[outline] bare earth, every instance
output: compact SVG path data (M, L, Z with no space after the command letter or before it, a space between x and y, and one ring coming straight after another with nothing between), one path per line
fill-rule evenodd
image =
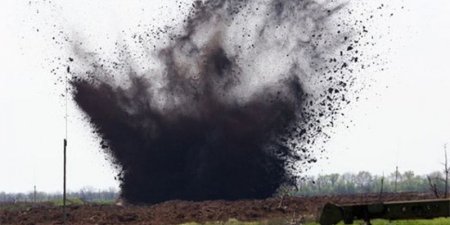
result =
M428 194L406 193L400 194L383 194L381 201L377 194L342 196L298 197L274 198L259 200L219 201L192 202L186 201L171 201L155 205L145 206L90 205L68 206L68 224L97 224L101 225L112 224L138 224L161 225L179 224L189 222L226 221L231 218L237 219L243 221L256 221L266 219L286 217L301 217L309 220L313 220L320 214L320 209L325 203L330 202L341 204L348 203L366 203L383 201L429 199L434 197ZM62 224L62 208L53 206L49 204L38 204L17 209L17 207L0 207L0 224L24 224L28 225L41 224Z

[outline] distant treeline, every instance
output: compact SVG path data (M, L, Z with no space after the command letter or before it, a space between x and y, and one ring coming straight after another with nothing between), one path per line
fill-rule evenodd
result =
M84 188L76 192L68 192L67 197L70 201L76 199L77 201L88 202L109 202L114 201L119 197L119 193L116 189L112 188L105 190L96 190L92 188ZM9 202L7 203L16 202L56 202L62 199L62 193L48 193L39 191L35 192L34 191L27 193L10 193L0 192L0 202Z
M353 173L320 175L311 177L307 177L300 181L295 191L291 192L295 195L317 195L340 194L374 193L385 192L433 192L434 194L442 196L445 192L445 185L446 181L445 177L445 173L439 172L434 172L427 175L415 175L413 171L399 172L395 172L386 176L374 175L369 172L363 171L358 173Z
M393 173L386 176L374 175L369 172L362 171L357 173L333 174L306 177L299 181L297 188L280 188L280 194L299 195L340 195L366 193L378 193L382 190L384 192L431 192L438 196L444 196L446 184L445 173L439 172L434 172L427 175L415 175L413 171ZM0 202L54 202L62 199L62 193L31 192L27 193L10 193L0 192ZM112 188L105 190L96 190L92 188L84 188L79 191L68 193L68 199L76 199L85 202L111 202L117 200L119 193L116 189Z

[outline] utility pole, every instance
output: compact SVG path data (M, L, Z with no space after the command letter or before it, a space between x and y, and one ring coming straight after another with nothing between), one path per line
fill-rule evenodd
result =
M37 196L36 185L34 185L33 201L35 204L37 201Z
M379 201L383 200L382 199L383 192L384 186L384 173L381 179L381 183L379 195Z
M395 194L397 192L397 188L398 176L398 166L396 166L395 177L395 181L394 190Z
M445 168L444 173L445 171L445 185L444 198L447 198L448 196L448 186L449 170L448 165L447 150L446 148L447 144L444 144L445 161L444 164Z
M63 143L63 224L65 225L67 224L66 199L66 167L66 160L67 146L68 140L67 142L68 136L68 75L66 75L70 73L70 68L68 65L67 69L67 73L65 75L65 126L65 137Z
M66 224L66 215L67 217L66 208L66 155L67 139L64 139L64 143L63 162L63 197L63 224Z

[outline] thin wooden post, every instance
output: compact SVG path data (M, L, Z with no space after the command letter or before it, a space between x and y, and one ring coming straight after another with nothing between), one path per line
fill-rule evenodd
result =
M396 166L395 177L395 181L394 192L396 193L397 192L397 188L398 176L398 166Z
M63 224L66 224L67 217L66 208L66 153L67 143L67 139L64 139L64 143L63 162L63 197Z
M449 175L448 160L447 155L446 144L444 145L445 161L445 185L444 198L447 198L448 196L448 181Z
M384 173L381 179L381 185L379 195L379 202L380 200L381 202L383 193L384 189L383 191L384 187Z
M34 203L38 202L37 201L37 196L36 185L34 185L33 200Z

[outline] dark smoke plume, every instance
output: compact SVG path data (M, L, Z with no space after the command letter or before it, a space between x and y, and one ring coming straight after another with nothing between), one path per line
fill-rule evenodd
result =
M330 18L340 6L325 5L309 0L272 0L258 1L236 0L209 0L204 2L196 1L182 31L168 36L168 44L159 48L152 60L156 67L140 73L128 57L122 64L127 69L107 69L101 62L91 62L92 68L86 73L79 73L71 82L75 101L88 118L102 140L102 147L106 148L121 171L119 175L123 197L133 203L154 203L174 199L197 200L222 199L261 198L270 197L282 184L295 184L299 165L315 162L315 158L306 146L314 144L314 138L322 132L320 116L330 117L336 113L331 103L336 99L346 100L338 92L347 85L344 81L317 75L322 72L320 66L324 53L332 53L338 44L335 36L327 36L332 30L327 26ZM79 58L86 58L87 53L77 50Z

